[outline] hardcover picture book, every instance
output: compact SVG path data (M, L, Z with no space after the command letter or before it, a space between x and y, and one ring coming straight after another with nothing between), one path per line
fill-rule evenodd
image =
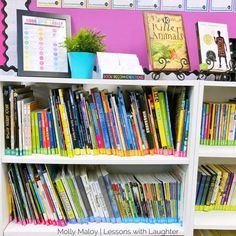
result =
M156 71L162 69L166 71L176 71L182 68L181 59L186 59L188 62L188 53L187 49L184 29L183 20L181 15L165 14L154 13L148 12L144 12L144 20L145 26L147 47L148 51L149 63L149 69ZM187 65L184 65L183 70L186 71L190 69L190 66L187 62ZM167 63L164 69L163 59L167 61Z
M200 63L202 64L206 64L208 58L212 62L210 66L209 65L210 68L213 64L214 61L214 66L211 70L217 72L222 72L227 70L229 67L229 63L231 59L230 53L229 40L227 26L226 24L222 24L206 22L198 22L197 24L198 38L200 54L199 53L200 59Z

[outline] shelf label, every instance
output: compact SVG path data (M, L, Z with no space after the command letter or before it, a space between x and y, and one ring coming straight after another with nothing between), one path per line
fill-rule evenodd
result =
M222 12L232 12L233 10L233 0L223 0L225 1L219 0L211 0L211 11Z
M65 8L86 8L86 0L63 0L62 3L62 7Z
M135 9L135 0L113 0L112 3L112 8L117 9Z
M187 0L186 3L186 10L189 11L208 11L208 0L197 0L199 1L193 0Z
M184 10L184 0L162 0L161 5L161 9L163 10L176 11L180 11Z
M137 4L136 9L149 9L153 10L157 9L156 10L160 9L160 0L137 0Z

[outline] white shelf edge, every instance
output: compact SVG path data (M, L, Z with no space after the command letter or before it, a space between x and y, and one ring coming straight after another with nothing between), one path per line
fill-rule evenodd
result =
M219 230L236 230L236 226L235 222L236 216L236 212L234 211L212 211L208 212L195 212L194 215L194 229L198 229Z
M193 86L198 84L198 80L190 80L180 81L176 79L177 80L154 80L150 79L140 80L116 80L94 79L79 79L63 78L59 78L37 77L23 77L11 76L7 76L3 75L5 76L0 76L0 82L13 82L44 83L65 84L76 84L107 85L130 85L151 86L165 85L176 86Z
M201 82L204 86L215 87L235 87L236 89L236 84L235 82L221 81L201 81L200 84Z
M236 158L236 146L208 146L200 145L199 150L199 154L198 152L199 157L204 157L221 158Z
M4 236L33 236L31 235L38 236L56 236L61 235L80 236L84 236L88 235L92 236L115 235L113 236L122 235L139 235L141 234L135 233L137 229L144 229L147 233L142 235L158 235L153 232L158 232L170 230L177 232L178 233L170 235L184 235L184 229L178 224L146 224L142 223L136 224L135 223L131 224L125 224L127 223L122 224L102 223L76 224L71 224L65 227L50 226L42 225L34 225L30 224L25 226L13 223L9 223L4 232ZM130 231L132 234L123 234L115 233L113 232L117 230L123 231ZM58 230L63 231L68 233L61 234ZM91 234L92 230L98 234ZM111 233L108 233L109 230L115 230ZM74 234L68 232L70 232L77 232ZM65 231L69 229L71 231ZM164 235L169 235L168 233ZM90 229L90 234L89 232Z
M173 164L186 165L190 163L188 158L169 156L142 156L122 157L107 155L103 155L93 156L89 155L77 156L72 158L55 155L49 155L37 154L39 155L25 156L9 156L3 155L1 159L3 163L31 163L54 164L85 164L90 165L88 164L94 165L92 164L119 165L152 165L156 164L157 165Z

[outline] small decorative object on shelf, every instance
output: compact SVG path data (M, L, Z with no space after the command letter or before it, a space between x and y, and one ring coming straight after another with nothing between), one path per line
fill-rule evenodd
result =
M71 37L67 37L64 43L64 47L66 47L68 52L68 56L71 72L71 77L74 78L78 78L91 79L95 62L96 52L101 52L105 51L105 46L103 42L102 42L105 37L105 36L94 30L85 28L81 28L80 30L75 36Z
M155 80L159 80L161 76L161 73L164 73L165 75L169 75L169 74L173 73L175 74L177 79L182 81L183 80L185 79L187 75L189 75L195 72L189 72L184 69L188 64L189 66L189 62L187 58L181 58L179 64L180 66L178 70L172 71L168 71L167 72L166 67L168 64L169 63L168 60L163 57L162 57L158 59L159 63L159 65L161 65L160 69L157 71L158 70L153 71L153 70L151 71L145 68L144 67L144 72L145 74L149 74L152 73L152 79Z

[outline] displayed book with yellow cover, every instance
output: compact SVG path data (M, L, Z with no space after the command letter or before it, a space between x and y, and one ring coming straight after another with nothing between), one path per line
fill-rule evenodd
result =
M181 15L168 14L148 12L144 12L144 20L145 26L147 47L148 51L149 65L149 69L156 71L160 70L171 71L175 71L181 69L181 67L184 71L188 71L191 68L187 62L182 68L181 62L182 58L188 61L188 54L186 42L184 29L183 20Z

